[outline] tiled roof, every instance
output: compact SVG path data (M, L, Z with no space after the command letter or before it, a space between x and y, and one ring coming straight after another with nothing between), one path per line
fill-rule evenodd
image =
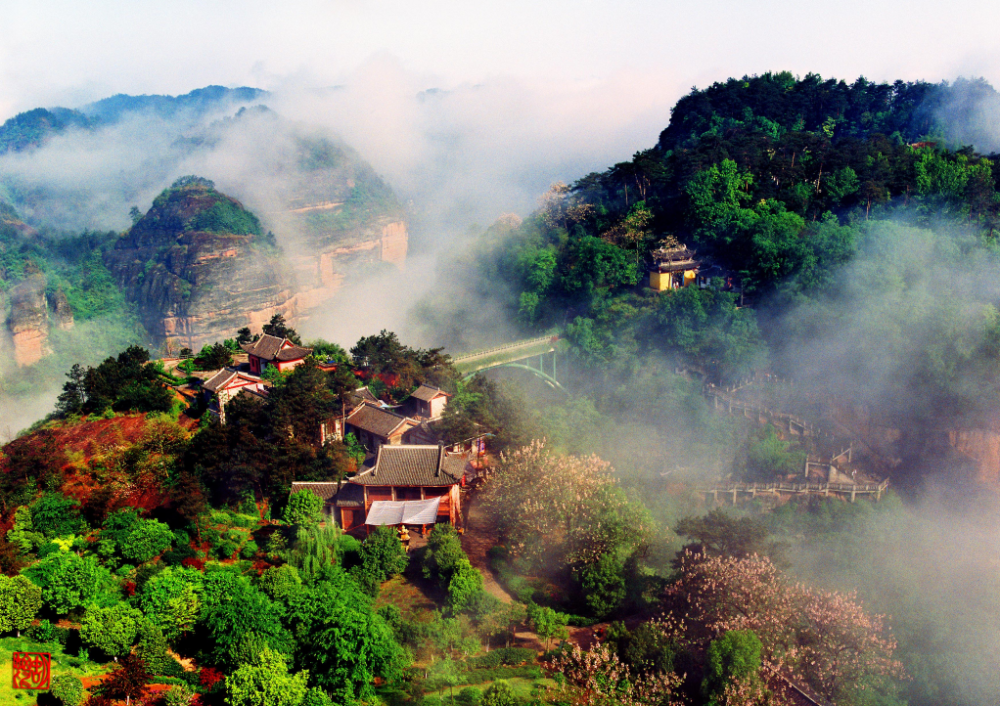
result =
M359 429L383 438L388 438L402 426L408 424L415 427L416 422L405 417L380 409L364 402L354 410L347 418L347 424Z
M278 360L283 361L295 360L306 357L312 353L312 349L304 348L293 344L287 339L265 334L253 343L241 344L241 348L249 354L256 356L266 361ZM285 347L286 342L290 345Z
M278 361L288 361L301 359L307 357L312 353L312 349L301 347L293 344L280 350L275 357Z
M202 388L211 392L215 392L226 387L235 377L241 377L249 381L258 382L262 380L256 376L250 375L231 368L225 368L203 383Z
M364 491L360 486L349 483L340 483L340 490L338 494L338 483L332 482L293 482L291 486L291 494L304 490L308 490L325 502L332 502L338 507L364 507Z
M371 402L375 404L380 404L380 400L371 393L367 386L362 386L352 393L352 397Z
M449 394L436 387L425 384L421 384L412 394L411 396L421 401L428 402L441 395L450 396Z
M453 485L460 482L465 470L466 460L447 456L442 446L399 445L395 446L383 445L379 450L372 466L349 480L353 484L364 485L399 486L438 486Z
M203 382L202 388L211 392L215 392L226 385L231 379L237 375L237 371L227 368L221 370L209 379Z

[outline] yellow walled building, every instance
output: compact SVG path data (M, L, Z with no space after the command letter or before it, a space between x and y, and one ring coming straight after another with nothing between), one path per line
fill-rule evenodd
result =
M654 262L649 275L649 286L656 291L664 291L688 286L696 281L700 264L695 258L696 253L683 246L667 249L661 248L653 253Z

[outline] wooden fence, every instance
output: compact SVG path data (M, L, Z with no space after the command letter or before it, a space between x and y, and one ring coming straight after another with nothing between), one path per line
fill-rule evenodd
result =
M734 504L741 493L753 497L760 495L806 495L850 497L852 503L858 495L875 495L878 501L889 486L887 479L879 483L863 483L859 484L845 483L813 483L777 482L767 483L721 482L701 491L707 495L711 494L716 502L720 493L724 495L731 494Z

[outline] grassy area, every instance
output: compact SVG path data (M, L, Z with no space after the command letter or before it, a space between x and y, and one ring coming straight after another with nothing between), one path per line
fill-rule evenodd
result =
M511 686L516 696L521 699L528 700L535 698L537 694L532 692L536 686L543 691L540 698L544 700L567 692L561 691L556 681L547 677L539 679L531 679L518 677L505 680ZM440 690L425 693L425 697L436 697L441 699L442 706L451 706L451 691L447 688ZM468 685L464 684L454 687L454 693L456 698L461 689L472 686L484 692L493 682L488 681L482 683Z
M19 638L9 637L0 639L0 664L4 665L3 678L0 678L0 704L9 705L21 704L25 706L36 703L38 691L14 690L12 686L11 670L13 652L50 652L52 656L51 678L68 673L80 678L102 674L106 671L104 666L66 654L62 651L62 646L55 642L37 643L25 637Z
M425 581L403 575L397 575L382 585L376 603L376 608L380 608L386 605L395 605L402 613L404 620L418 622L428 622L433 619L435 609L439 606L427 595L427 589L434 587L424 585Z

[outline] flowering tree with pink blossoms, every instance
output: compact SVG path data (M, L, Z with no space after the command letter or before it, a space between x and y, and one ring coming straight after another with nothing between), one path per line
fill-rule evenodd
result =
M769 686L778 686L785 679L806 684L824 698L843 704L855 703L859 691L871 685L887 685L904 676L902 664L894 658L895 642L889 634L883 616L868 614L853 595L820 591L788 581L769 559L755 555L743 558L707 556L685 552L679 559L680 577L666 592L665 601L669 611L684 622L686 639L702 647L731 630L752 630L762 642L762 673Z
M554 667L566 677L567 681L581 689L581 696L578 703L588 706L678 706L684 702L675 693L683 679L674 673L657 672L634 676L613 650L604 644L598 643L588 650L583 650L578 644L555 659Z

